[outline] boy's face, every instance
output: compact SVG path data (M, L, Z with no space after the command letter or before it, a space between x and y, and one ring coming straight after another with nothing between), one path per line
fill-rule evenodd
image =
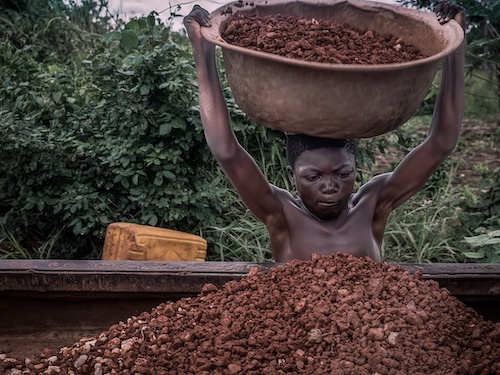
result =
M304 151L296 160L294 168L288 167L290 181L297 189L303 203L310 212L320 219L325 220L337 217L347 206L350 197L353 191L356 175L355 161L351 154L344 148L321 148L317 149Z

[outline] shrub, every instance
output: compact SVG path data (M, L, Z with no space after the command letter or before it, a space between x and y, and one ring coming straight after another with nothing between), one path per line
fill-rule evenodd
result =
M0 73L5 80L0 92L2 97L0 146L3 162L0 167L0 195L2 222L7 230L22 243L35 238L46 239L57 228L63 229L56 256L68 258L98 257L107 224L116 221L137 222L192 232L201 222L211 221L218 225L217 218L223 209L221 195L225 191L213 177L214 163L205 143L198 113L196 83L193 65L187 44L179 44L174 40L185 41L182 35L173 33L152 15L131 22L105 35L99 42L93 41L92 55L75 57L70 64L55 58L48 63L38 61L30 46L15 48L6 43L0 45L3 58Z

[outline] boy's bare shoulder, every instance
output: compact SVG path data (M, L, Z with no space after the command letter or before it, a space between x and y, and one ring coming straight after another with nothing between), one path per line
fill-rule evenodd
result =
M272 185L271 184L274 195L281 201L284 202L295 202L295 199L289 191L285 189L278 187L274 185Z
M389 173L384 173L373 177L367 182L361 186L353 196L353 200L351 201L355 204L362 200L366 199L371 198L377 199L381 190L385 185L390 176L391 176L392 172L387 172Z

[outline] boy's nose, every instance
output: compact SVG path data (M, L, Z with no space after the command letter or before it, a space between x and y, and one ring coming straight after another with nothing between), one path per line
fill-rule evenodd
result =
M324 189L325 193L333 193L337 191L338 189L338 185L335 180L334 178L329 178L325 179Z

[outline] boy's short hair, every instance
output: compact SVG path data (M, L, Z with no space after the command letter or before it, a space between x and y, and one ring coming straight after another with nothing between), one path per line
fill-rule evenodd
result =
M286 149L289 166L293 168L297 159L304 151L322 148L345 148L352 157L354 163L356 163L356 142L352 139L344 139L324 138L306 135L304 134L286 134Z

